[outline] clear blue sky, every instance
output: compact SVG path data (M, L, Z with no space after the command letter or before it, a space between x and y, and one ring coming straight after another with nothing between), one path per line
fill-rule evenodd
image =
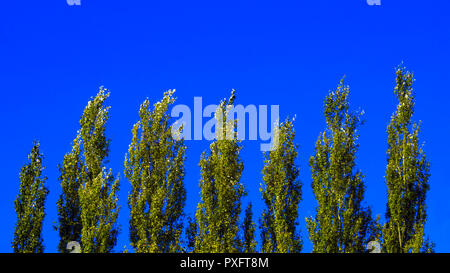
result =
M2 102L0 112L2 155L0 161L1 184L0 197L0 252L11 252L11 242L16 219L13 202L18 192L20 167L25 164L34 139L39 139L45 156L46 173L50 190L43 233L47 252L57 251L58 235L51 226L57 220L56 205L60 192L57 166L68 151L79 127L79 118L89 98L95 95L101 84L110 90L111 117L107 132L112 140L109 166L122 177L120 196L120 223L122 227L117 250L129 245L127 195L130 187L123 175L123 159L131 139L131 128L138 118L137 112L141 102L148 96L152 102L160 99L165 90L177 88L178 102L193 106L193 96L202 96L205 104L212 104L229 95L232 88L237 90L237 104L279 104L281 119L296 114L297 142L300 146L299 163L304 196L299 209L299 220L305 253L311 250L304 218L314 213L315 203L311 188L311 179L308 161L314 150L314 143L324 126L322 103L328 91L336 87L344 74L351 89L351 105L353 109L364 109L366 124L361 128L358 166L364 173L367 186L366 201L384 219L386 192L384 177L386 158L386 127L395 108L393 91L395 67L402 62L416 74L416 119L423 122L420 138L431 163L431 188L427 199L429 219L425 231L435 243L439 252L450 252L450 211L448 171L450 116L448 112L450 72L448 66L450 62L450 2L446 0L427 1L381 0L381 6L368 6L365 0L339 1L268 1L264 0L190 1L100 1L81 0L81 6L68 6L65 0L49 1L3 1L0 10L0 91ZM259 192L262 164L259 142L244 141L242 155L245 167L242 179L249 194L243 202L253 201L255 208L255 216L259 216L262 208ZM186 186L188 190L186 212L192 214L198 201L199 155L209 146L207 141L188 141Z

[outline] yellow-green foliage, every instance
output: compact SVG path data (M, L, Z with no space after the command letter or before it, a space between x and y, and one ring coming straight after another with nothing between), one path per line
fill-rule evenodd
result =
M81 239L82 253L100 253L111 252L116 244L119 230L116 224L119 209L117 205L118 201L119 180L113 178L111 168L107 172L104 165L109 152L109 141L105 135L106 124L108 119L108 113L109 107L104 106L106 100L109 96L106 89L100 88L99 92L94 99L89 102L84 111L80 122L81 128L80 132L84 154L84 164L82 174L83 182L79 189L82 228Z
M111 252L116 244L119 230L116 224L118 213L118 201L119 179L114 179L111 168L107 171L105 165L109 150L109 141L105 135L109 107L104 106L106 100L109 96L109 92L101 87L96 97L91 100L85 108L80 121L81 128L78 132L72 146L72 151L65 155L62 166L60 166L60 177L62 192L57 204L59 216L59 223L58 227L60 235L59 252L67 252L66 247L68 242L73 241L80 242L82 253L102 253Z
M208 156L204 151L200 160L201 178L199 185L201 192L201 199L197 207L196 216L198 227L198 235L195 242L195 252L208 253L225 253L238 252L240 248L239 229L239 217L241 210L241 198L244 193L244 187L240 181L243 165L240 159L239 154L241 147L236 135L236 124L234 120L228 118L230 108L233 104L235 96L233 91L229 100L223 100L217 109L215 116L217 121L216 132L217 139L210 146L210 152Z
M310 217L306 219L310 238L313 244L313 252L326 253L347 253L364 252L368 242L374 239L376 232L375 224L371 217L371 211L362 204L364 196L365 186L363 182L363 175L356 167L356 154L358 146L357 142L358 136L357 129L361 122L360 119L361 113L353 113L349 111L349 105L348 101L349 89L342 80L337 89L329 93L325 100L325 105L324 113L326 118L327 128L316 142L315 155L310 158L310 163L312 174L312 188L318 204L315 217Z
M35 142L31 152L28 157L29 163L22 167L20 173L20 191L14 203L18 220L16 224L12 246L15 253L42 253L44 249L42 234L42 226L45 213L45 200L49 192L45 185L46 177L42 177L42 172L44 168L42 165L43 156L40 152L40 146L39 142Z
M298 146L294 144L295 132L293 125L293 121L286 120L286 122L280 125L275 128L275 144L274 150L265 155L264 167L262 172L264 184L260 188L266 207L262 214L261 223L262 252L296 253L301 251L302 247L302 242L297 230L298 205L301 200L301 184L298 179L299 169L295 164L298 154Z
M183 183L185 154L186 149L183 139L177 140L172 135L172 127L169 122L168 107L175 102L174 91L170 90L164 94L164 98L155 104L153 110L149 110L149 99L144 100L139 111L140 121L135 124L132 130L132 140L125 161L125 176L129 179L132 188L128 201L130 209L130 234L131 244L137 253L170 252L181 252L180 239L182 228L181 218L183 212L186 196L185 188Z
M256 248L257 244L255 240L255 234L256 224L252 221L253 215L252 208L252 204L250 203L247 207L245 211L245 216L244 221L242 225L243 238L242 243L242 247L241 252L246 253L256 253Z
M82 180L81 174L83 169L83 162L81 156L81 135L78 134L72 145L72 151L64 156L63 164L59 166L60 174L59 180L62 188L62 192L58 201L57 200L58 217L59 223L56 229L58 229L60 237L58 248L61 253L68 253L67 244L72 241L81 242L81 231L82 227L81 222L80 208L79 193L78 193Z
M418 139L420 125L411 122L414 111L413 74L399 67L396 73L396 81L395 94L399 102L396 110L387 129L388 135L388 141L386 177L386 182L388 190L387 221L383 229L384 247L388 253L432 252L433 245L424 241L424 225L426 221L426 207L425 202L426 194L429 188L429 165Z

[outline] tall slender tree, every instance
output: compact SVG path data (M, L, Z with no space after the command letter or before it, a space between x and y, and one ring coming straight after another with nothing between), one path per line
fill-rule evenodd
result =
M256 246L257 244L255 240L255 232L256 226L253 220L252 204L250 203L249 203L245 211L245 217L242 226L243 236L242 245L243 243L242 250L240 250L244 253L256 253Z
M239 218L241 211L241 199L244 194L244 187L240 180L242 172L244 167L239 155L241 148L240 142L237 138L237 134L236 130L237 122L231 116L231 111L235 97L234 89L231 96L228 100L223 100L218 107L215 116L217 122L216 127L216 139L210 146L210 152L208 156L204 151L201 157L200 163L201 175L199 186L201 190L201 199L197 207L196 215L199 231L195 245L195 252L222 253L238 252L240 244L239 233Z
M183 181L185 172L184 166L186 149L183 138L178 138L181 132L182 126L178 131L172 130L168 109L175 100L173 96L175 90L170 90L164 94L164 98L155 104L152 111L149 107L149 99L145 100L139 111L140 121L133 126L132 133L133 137L125 161L125 175L130 181L132 187L128 202L131 211L130 228L130 234L131 244L136 252L181 252L180 237L182 230L182 218L186 197L186 193ZM173 136L172 131L179 134Z
M12 246L15 253L42 253L44 250L42 234L42 227L45 214L45 201L49 191L45 185L46 177L42 177L42 173L44 169L42 164L43 156L40 152L40 143L35 141L32 150L28 157L29 162L21 168L20 175L20 191L14 203L18 219L16 224Z
M64 156L63 164L59 166L60 174L59 180L62 188L62 192L58 201L57 200L58 217L59 223L56 229L59 230L60 240L58 248L61 253L65 253L68 252L67 245L70 241L81 242L81 233L82 227L81 222L79 193L78 192L82 181L83 163L81 155L81 135L78 134L72 145L72 151Z
M387 221L383 229L384 247L388 253L405 253L425 251L431 251L430 243L424 241L424 227L426 220L426 194L429 189L428 179L430 175L429 164L419 142L419 136L420 124L411 121L414 111L415 99L412 85L414 81L413 74L400 66L396 72L396 85L394 92L399 102L387 128L388 138L386 181L388 192L388 199L386 217Z
M260 189L266 207L262 214L261 222L262 236L262 252L296 253L301 251L302 247L302 242L299 234L297 230L298 207L302 194L300 181L298 180L299 170L295 162L298 155L298 145L294 144L295 132L293 124L293 120L286 120L284 123L276 127L274 143L276 147L265 156L265 164L262 172L264 183Z
M114 178L111 168L107 171L105 166L109 152L109 147L110 141L105 134L106 126L109 116L108 117L109 106L105 106L105 102L110 94L107 90L101 87L96 97L91 100L85 108L80 122L81 128L80 132L84 154L84 165L81 175L83 182L79 189L79 195L80 201L82 230L81 235L81 242L82 252L87 253L100 253L111 252L116 244L119 228L116 223L118 215L118 200L119 180Z
M310 238L313 244L313 252L335 253L340 252L345 253L364 252L367 243L374 238L375 223L372 219L370 208L362 206L365 189L362 173L356 169L356 159L358 134L357 129L361 123L361 113L350 112L348 103L349 87L344 84L344 79L336 90L329 93L326 98L324 103L327 128L316 142L315 155L310 158L310 163L312 174L312 184L313 192L318 203L315 218L311 217L306 219Z
M119 229L117 225L119 180L114 178L111 169L107 170L105 166L109 152L110 141L105 134L109 108L104 104L110 94L107 90L101 87L96 97L91 99L85 108L80 121L80 129L72 145L72 151L64 156L63 164L59 167L62 192L57 204L59 216L59 223L57 227L60 235L59 252L66 252L68 242L75 241L81 243L81 251L85 253L100 253L111 252L116 244Z

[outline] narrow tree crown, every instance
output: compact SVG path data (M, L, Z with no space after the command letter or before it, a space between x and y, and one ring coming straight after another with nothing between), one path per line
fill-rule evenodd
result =
M397 107L387 128L388 138L386 177L386 182L388 190L388 200L386 216L387 221L383 230L385 250L390 253L404 253L426 251L431 251L430 243L424 241L424 225L426 221L426 206L425 202L426 194L429 189L428 179L430 175L429 164L419 142L419 136L420 125L412 120L415 103L413 88L413 74L400 67L396 70L396 85L394 91L398 101Z
M148 98L143 102L139 111L140 120L134 126L132 130L132 141L125 159L125 176L129 179L132 188L128 201L131 213L130 226L130 234L131 244L136 252L181 252L180 239L182 228L181 220L186 198L186 193L183 181L185 173L184 165L186 148L183 139L177 139L173 137L168 110L175 100L173 96L175 90L168 90L161 101L154 104L151 110ZM182 126L176 132L181 135Z
M74 237L79 236L81 240L82 253L104 253L111 252L116 244L119 231L117 220L119 211L118 202L119 180L112 175L112 170L105 167L109 150L110 141L105 134L109 108L104 105L110 94L107 90L101 87L97 95L87 103L80 121L80 129L73 145L72 152L64 158L69 162L64 162L67 166L63 166L63 172L67 167L68 173L62 172L62 187L67 189L62 198L71 197L65 201L60 201L61 204L73 202L79 202L79 217L75 214L67 220ZM78 201L72 193L78 189ZM76 234L78 228L81 222L81 235ZM77 178L75 171L80 171Z
M357 129L362 123L361 118L362 112L350 112L348 99L349 93L349 87L344 84L344 79L340 84L336 90L330 92L327 96L324 103L324 111L327 127L316 142L315 153L310 159L310 163L312 174L312 188L317 201L316 216L307 219L307 225L311 241L313 242L313 252L335 253L340 252L363 252L368 241L372 239L374 233L374 224L371 217L371 212L369 208L362 206L365 189L362 172L356 169L356 159L358 134Z
M244 194L244 187L240 180L244 166L240 158L239 154L242 147L237 137L236 126L236 121L228 117L235 98L234 89L229 100L223 100L218 107L215 116L217 122L216 129L216 134L217 138L209 147L210 154L203 153L200 160L201 178L199 185L201 192L201 199L197 207L196 216L199 232L195 245L195 251L200 252L223 253L238 252L240 247L239 230L239 216L241 212L241 199Z
M298 179L299 173L299 169L296 164L296 160L298 156L298 145L294 144L295 132L293 122L295 120L286 120L283 124L275 126L275 138L274 143L278 143L273 151L265 154L264 167L262 171L263 177L263 183L260 189L266 207L262 214L261 223L262 252L268 252L293 253L300 252L302 248L302 242L297 229L298 207L302 197L301 184Z
M21 168L20 175L20 191L14 203L18 219L16 224L12 246L15 253L42 253L44 250L42 234L42 227L45 214L45 201L49 191L45 184L47 178L41 176L44 169L43 165L43 156L40 152L40 143L35 141L31 152L28 156L28 163Z

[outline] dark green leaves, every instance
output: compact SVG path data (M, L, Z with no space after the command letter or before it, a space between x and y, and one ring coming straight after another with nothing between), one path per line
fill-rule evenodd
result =
M104 106L109 94L106 89L101 88L95 98L88 102L80 121L81 128L72 144L72 151L65 156L62 164L59 168L61 173L60 178L62 193L57 203L59 216L59 223L58 228L60 236L59 251L66 252L67 243L71 241L80 242L83 253L100 253L111 252L116 243L119 230L116 224L118 213L118 201L119 179L114 179L111 169L107 170L104 165L109 152L109 142L105 134L109 107Z
M394 92L399 102L387 128L388 138L386 177L386 182L388 190L388 200L386 216L387 221L383 229L384 247L388 253L416 253L421 251L430 252L433 244L424 241L424 225L426 221L426 206L425 202L426 194L429 188L428 180L430 175L429 165L418 139L420 127L417 123L412 123L411 119L414 112L414 97L412 85L414 81L413 74L400 67L396 72L396 85Z
M365 189L362 173L356 169L356 154L358 146L357 142L358 136L357 129L361 122L360 117L362 113L354 113L350 112L348 103L349 87L345 85L342 79L340 84L336 90L330 92L325 100L324 111L327 127L316 142L315 155L310 158L310 163L312 174L312 188L318 204L315 217L306 218L310 238L313 243L313 252L335 253L340 252L350 253L355 252L363 252L367 243L373 238L374 223L371 217L371 210L362 205Z
M40 143L35 141L31 152L28 157L28 163L20 169L20 191L14 203L18 220L16 224L12 246L15 253L42 253L44 250L42 234L42 227L45 214L45 200L49 192L45 185L46 177L42 177L42 172L44 168L42 164L43 156L40 152Z
M294 144L295 132L292 120L287 120L283 123L275 128L275 140L276 146L274 150L265 155L264 167L262 172L264 184L260 188L264 202L266 206L261 218L262 240L262 252L268 252L293 253L300 252L302 248L301 238L296 229L298 224L297 220L298 214L298 206L301 199L301 184L298 179L299 173L299 169L295 162L298 155L298 145Z
M241 210L241 199L244 193L244 187L240 180L243 169L243 164L238 154L242 148L237 138L235 120L228 119L229 107L234 103L234 90L229 100L222 101L217 110L215 117L217 121L216 132L217 140L211 144L209 154L203 153L200 162L201 174L201 178L199 186L201 190L201 200L197 207L196 217L198 225L199 232L195 245L195 252L218 253L223 253L238 252L240 247L239 230L239 217Z
M164 93L164 98L155 104L152 111L149 107L149 99L145 100L139 111L140 121L133 126L132 133L132 140L125 161L125 175L130 181L132 188L128 201L130 209L130 234L131 244L136 252L181 252L180 239L182 228L181 219L183 212L186 197L186 193L183 182L184 176L185 147L183 139L177 140L172 135L172 127L169 123L170 119L168 112L169 106L176 100L173 96L175 90Z

